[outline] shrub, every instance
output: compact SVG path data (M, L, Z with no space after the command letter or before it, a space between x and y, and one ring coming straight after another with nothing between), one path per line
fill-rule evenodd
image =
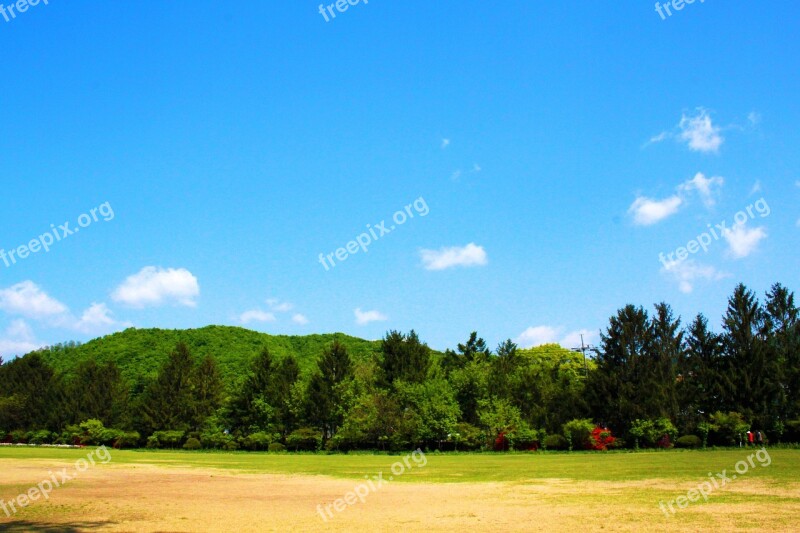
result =
M634 446L637 450L640 446L651 447L657 447L668 448L672 447L671 441L677 436L677 429L668 418L663 417L656 420L635 420L630 429L629 434L634 440Z
M460 449L465 450L477 450L481 448L485 445L485 434L478 428L468 423L463 422L456 425L455 433L451 433L449 437L454 442L456 450Z
M322 433L312 428L302 428L293 432L287 437L286 442L287 447L296 451L304 450L305 451L314 451L320 448L322 443Z
M599 451L607 451L609 447L614 447L617 439L613 437L611 431L606 428L602 428L598 426L592 431L590 437L592 449Z
M200 442L197 438L191 438L187 439L186 443L182 446L186 450L198 450L202 448L202 446Z
M540 443L539 432L523 425L507 435L511 445L514 450L534 450L538 449Z
M137 432L121 432L117 439L113 444L113 447L117 449L126 448L136 447L139 443L141 439L141 435Z
M591 433L595 428L595 426L590 419L575 419L563 425L563 433L569 445L570 452L574 449L589 449L592 445L590 437Z
M239 448L239 445L233 436L220 430L214 430L201 433L200 440L204 448L227 450L231 451Z
M569 444L566 438L561 435L557 434L552 434L545 437L543 441L543 445L545 449L556 450L566 450L569 448Z
M719 411L711 415L711 424L710 439L715 444L730 446L736 445L739 441L750 428L750 424L744 420L744 416L737 412L732 412L724 413Z
M675 445L679 448L699 448L702 446L702 442L701 438L695 435L684 435L676 440Z
M150 448L167 448L174 449L178 447L183 439L186 432L179 430L173 430L171 431L159 431L155 432L148 438L147 447Z
M274 442L269 445L268 450L270 452L276 453L279 452L285 452L286 450L286 446L278 442Z
M15 444L22 443L28 443L26 438L27 434L24 430L15 430L10 432L11 442Z
M249 435L241 439L242 446L247 449L253 451L260 451L267 450L271 443L277 440L277 436L263 432L258 432Z
M41 430L29 432L26 436L28 443L40 445L41 444L51 444L56 436L57 435L47 430Z

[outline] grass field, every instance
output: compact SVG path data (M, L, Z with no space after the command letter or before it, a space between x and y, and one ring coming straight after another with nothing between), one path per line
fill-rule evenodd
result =
M76 474L74 478L9 517L0 506L0 531L407 531L448 531L468 529L482 531L577 530L637 531L800 530L800 450L771 450L746 462L753 450L687 451L627 453L418 455L282 455L243 453L113 451L105 465L100 456L82 472L76 472L76 462L92 451L37 448L0 448L0 498L6 505L55 473ZM708 499L691 490L700 487ZM718 480L715 487L708 474Z

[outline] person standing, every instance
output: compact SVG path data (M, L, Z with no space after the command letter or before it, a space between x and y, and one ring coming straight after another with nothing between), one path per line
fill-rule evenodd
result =
M759 429L756 434L756 440L759 447L762 447L764 443L763 434Z
M750 446L754 446L754 434L750 429L747 433L748 438L748 442Z

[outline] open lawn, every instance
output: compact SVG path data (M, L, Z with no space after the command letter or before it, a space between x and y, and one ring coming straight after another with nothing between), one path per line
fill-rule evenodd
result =
M92 449L0 448L0 531L409 531L528 531L532 530L683 531L766 529L772 531L800 531L800 450L771 450L746 462L753 450L633 453L408 455L280 455L249 453L110 451L110 459L98 453L82 472L76 472L76 461L87 458ZM75 477L21 509L17 498L48 478L61 482L62 472ZM695 490L707 492L707 500ZM15 500L16 513L9 507Z

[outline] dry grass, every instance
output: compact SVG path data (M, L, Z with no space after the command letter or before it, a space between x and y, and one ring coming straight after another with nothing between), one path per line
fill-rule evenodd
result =
M772 531L796 531L800 529L800 483L779 486L760 479L742 479L713 495L709 503L696 503L667 519L658 508L658 500L680 495L697 483L677 484L672 480L612 481L578 481L570 479L539 479L527 481L474 483L390 483L368 495L365 502L350 506L325 522L317 511L318 504L330 503L352 490L358 481L306 475L244 474L226 470L166 467L149 464L111 464L94 467L51 494L49 501L39 501L7 520L0 509L0 531L250 532L263 531L561 531L603 530L610 531L737 531L757 528ZM48 469L56 470L71 464L56 461L3 459L0 468L2 486L16 486L16 493L6 487L0 495L7 500L46 477Z

